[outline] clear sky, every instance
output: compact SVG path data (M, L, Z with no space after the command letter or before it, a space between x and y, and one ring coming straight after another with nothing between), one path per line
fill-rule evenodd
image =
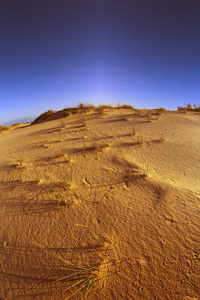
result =
M70 106L76 106L79 102L96 104L105 103L126 103L138 108L147 108L164 107L168 109L175 109L186 102L200 103L200 0L33 0L0 0L0 125L26 118L31 120L48 109L58 110Z

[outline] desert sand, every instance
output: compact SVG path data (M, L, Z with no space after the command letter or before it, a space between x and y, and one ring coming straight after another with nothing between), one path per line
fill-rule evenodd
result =
M172 299L183 300L200 299L200 132L200 114L192 112L183 113L177 111L141 110L118 108L105 108L99 111L94 109L65 117L11 129L0 134L0 296L0 300L31 299L53 300L76 299L126 299L147 300Z

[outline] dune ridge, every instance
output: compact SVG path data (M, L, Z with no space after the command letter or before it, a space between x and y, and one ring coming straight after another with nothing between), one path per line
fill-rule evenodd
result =
M0 153L1 225L0 246L1 250L0 273L0 298L8 300L13 299L93 299L199 299L200 289L199 281L200 259L199 247L200 241L200 192L199 179L200 114L194 112L147 110L138 110L127 107L115 109L111 107L103 107L99 110L92 107L87 110L78 109L77 113L64 115L60 112L44 122L37 121L33 124L3 132L0 136Z

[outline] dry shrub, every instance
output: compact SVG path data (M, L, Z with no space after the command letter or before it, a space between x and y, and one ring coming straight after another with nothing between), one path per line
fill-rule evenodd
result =
M90 112L90 111L95 109L95 106L91 104L84 104L80 102L78 105L79 112L83 113Z
M200 102L198 105L194 104L192 108L192 106L191 103L185 103L186 106L185 107L179 106L181 107L177 107L178 111L191 111L200 112Z
M118 108L128 109L132 109L134 108L130 105L124 104L117 107L120 107Z
M64 118L71 115L70 111L68 110L70 109L67 109L63 110L63 118Z

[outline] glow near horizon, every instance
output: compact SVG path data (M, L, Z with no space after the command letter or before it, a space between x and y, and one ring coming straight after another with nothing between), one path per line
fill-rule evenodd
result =
M23 0L14 3L15 9L9 17L10 8L9 3L5 10L5 15L3 19L5 30L2 37L2 56L0 74L0 100L1 104L0 119L0 124L26 117L34 118L48 109L58 110L71 106L76 106L79 102L95 104L115 104L119 102L132 105L137 108L149 108L164 107L168 109L174 109L189 102L198 104L200 99L200 62L199 58L200 48L200 42L198 38L200 23L197 11L198 2L194 1L195 7L185 5L184 1L176 1L172 4L165 2L159 7L155 1L148 4L143 0L132 2L114 4L112 0L108 1L94 2L87 0L83 3L78 0L79 6L74 3L67 4L61 0L49 4L48 15L41 21L38 16L46 13L46 8L38 1L29 4ZM16 29L11 26L12 22ZM24 12L20 7L20 2Z
M12 90L8 91L9 79L4 96L4 101L1 105L1 109L4 113L1 123L28 116L33 117L49 109L57 110L71 106L76 106L79 102L95 104L97 105L102 103L111 104L115 104L119 102L132 105L137 108L149 108L164 107L167 109L175 109L186 102L191 101L191 88L184 84L183 77L178 78L178 74L174 74L167 72L165 76L157 70L153 71L157 74L151 76L147 73L151 71L152 67L150 66L144 70L141 70L140 63L131 68L126 66L123 61L121 65L114 64L110 66L102 66L106 63L103 60L102 64L91 66L84 65L65 68L61 68L58 72L47 74L45 66L37 71L34 76L31 74L24 78L24 73L18 74L18 78L12 86ZM195 83L192 93L194 98L198 99L198 89L195 90ZM12 108L8 109L7 103L12 103Z
M35 117L39 114L49 109L57 110L69 107L76 106L79 102L88 103L96 105L101 104L116 104L119 102L126 104L130 104L137 108L149 108L164 107L167 109L175 109L186 102L191 101L190 96L180 84L180 89L174 87L170 89L168 84L159 83L163 94L161 99L160 88L156 88L153 84L143 77L131 76L127 69L115 66L115 68L95 68L77 67L70 72L71 75L52 78L50 82L46 82L46 87L42 88L39 82L34 83L29 81L25 83L26 89L23 85L16 87L15 91L12 90L11 95L6 90L5 99L6 105L1 105L1 112L5 109L2 123L26 117ZM12 107L9 112L7 103L12 103ZM13 97L16 97L13 103Z

